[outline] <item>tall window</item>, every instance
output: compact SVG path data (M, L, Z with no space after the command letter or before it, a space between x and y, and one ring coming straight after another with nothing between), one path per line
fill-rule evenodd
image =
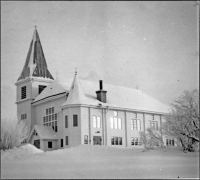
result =
M131 130L141 130L141 121L138 119L132 119L131 122Z
M78 126L78 115L73 115L73 125L74 127Z
M113 123L114 125L113 121L114 123L112 116L110 119L110 125L112 130L114 128Z
M68 116L65 116L65 128L68 128Z
M66 141L66 145L68 145L68 137L67 135L65 139Z
M137 118L137 113L133 113L133 117L136 118Z
M111 137L111 145L122 145L122 137Z
M47 86L41 85L39 85L38 91L39 89L38 93L40 94Z
M58 131L57 126L57 121L55 121L55 132L57 132Z
M52 108L47 108L45 114L47 115L43 117L43 125L46 126L51 126L54 131L56 132L58 131L57 124L57 113L54 113L54 107L50 107Z
M157 131L158 131L158 123L159 122L150 120L149 123L151 128Z
M110 125L111 129L122 129L122 119L118 117L118 112L116 111L114 111L114 117L111 117L110 120Z
M22 86L24 87L21 87L21 99L25 99L26 97L26 86Z
M101 128L101 118L98 116L93 116L93 128Z
M62 138L60 142L62 144L59 146L63 147L63 140Z
M88 144L88 135L84 135L84 144Z

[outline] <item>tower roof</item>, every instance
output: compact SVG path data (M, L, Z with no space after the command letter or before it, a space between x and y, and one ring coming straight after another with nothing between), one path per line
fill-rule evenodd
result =
M47 67L47 64L44 55L42 47L39 36L36 27L33 34L33 36L29 49L24 67L18 79L18 81L24 79L28 77L41 77L46 78L53 79L53 78L49 71Z
M86 104L91 101L85 96L85 95L83 91L82 87L78 78L77 72L75 72L75 74L74 79L69 92L69 95L66 102L61 106L63 106L71 104Z

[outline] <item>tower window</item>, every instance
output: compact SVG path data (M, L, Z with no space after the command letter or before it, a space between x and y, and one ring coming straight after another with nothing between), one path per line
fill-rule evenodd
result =
M21 114L21 120L23 120L27 118L27 114Z
M25 99L26 97L26 86L23 86L21 89L21 99Z
M39 90L38 94L39 94L48 86L40 85L39 85Z
M73 125L74 127L78 126L78 115L73 115Z

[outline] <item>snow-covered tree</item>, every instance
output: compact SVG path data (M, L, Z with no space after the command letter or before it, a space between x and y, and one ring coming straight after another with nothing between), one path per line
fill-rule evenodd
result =
M161 129L161 127L158 131L152 128L147 128L146 131L146 135L144 132L140 132L140 134L141 140L140 140L143 145L144 143L145 148L148 149L154 149L155 146L162 148L166 148L165 147L162 136Z
M23 141L27 138L27 127L23 121L19 121L12 119L1 119L1 136L0 147L2 150L11 149L16 146L17 147L21 145Z
M165 118L166 121L163 125L163 133L167 136L169 136L177 139L183 151L194 151L196 145L199 144L199 94L198 90L194 90L190 92L189 91L185 91L182 96L181 96L171 104L171 110L170 114L166 115Z

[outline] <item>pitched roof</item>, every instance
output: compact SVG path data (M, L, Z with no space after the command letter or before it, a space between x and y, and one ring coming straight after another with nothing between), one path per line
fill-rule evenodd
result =
M51 128L53 127L38 125L34 125L35 130L36 130L39 135L41 139L58 139L58 138L55 131Z
M117 86L112 85L104 83L104 88L107 92L107 102L106 104L101 102L97 100L96 92L99 88L99 83L97 82L93 82L79 79L81 88L82 86L82 91L86 97L87 101L84 101L84 104L91 105L98 105L100 102L102 105L106 105L112 107L128 109L136 110L149 111L164 113L168 113L169 111L169 106L163 103L162 103L141 91L142 90L133 89L125 87ZM56 84L55 81L51 83L48 87L44 89L40 97L40 95L36 98L34 102L41 100L42 98L46 98L52 95L57 93L57 84L58 82L60 90L59 92L69 92L70 88L69 88L73 81L72 79L68 79L64 82L60 81L59 80ZM49 94L48 88L52 87L51 91ZM67 100L66 102L62 105L67 105Z
M44 55L42 47L39 36L37 30L38 29L35 29L33 35L33 36L29 49L24 67L18 79L18 81L26 78L27 77L32 77L30 76L37 77L41 77L46 78L53 79L53 78L49 71L47 67L47 64Z
M59 80L55 80L47 86L35 99L33 102L35 102L46 98L47 97L53 96L56 95L63 93L68 93L70 88L70 84L69 83L67 84L62 84Z

